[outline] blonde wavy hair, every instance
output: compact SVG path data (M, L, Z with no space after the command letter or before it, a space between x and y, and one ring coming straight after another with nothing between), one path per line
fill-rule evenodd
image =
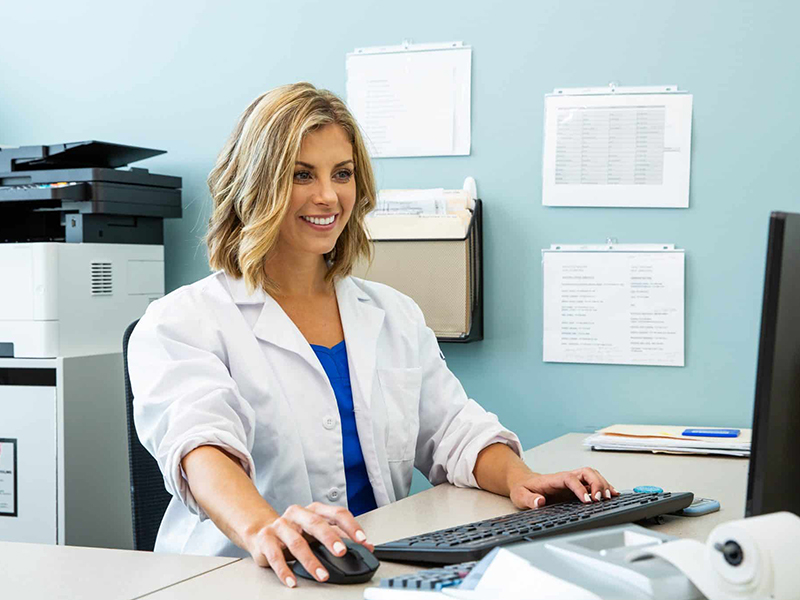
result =
M374 177L367 150L356 121L341 99L332 93L304 82L278 87L256 98L241 115L234 130L225 144L207 180L213 203L206 240L210 267L244 279L250 294L259 287L271 294L278 292L278 285L265 274L264 264L276 248L281 224L288 210L292 190L294 167L305 135L325 125L338 124L347 133L353 146L354 174L356 182L356 201L349 220L331 252L324 256L329 264L326 281L349 275L358 258L371 259L372 253L364 222L365 217L375 207L376 193Z

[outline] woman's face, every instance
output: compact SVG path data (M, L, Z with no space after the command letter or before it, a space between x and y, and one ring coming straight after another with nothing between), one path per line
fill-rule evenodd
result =
M332 251L349 218L355 202L356 188L352 145L345 130L337 124L329 124L306 135L295 163L289 210L280 228L280 243L286 249L297 252L322 255Z

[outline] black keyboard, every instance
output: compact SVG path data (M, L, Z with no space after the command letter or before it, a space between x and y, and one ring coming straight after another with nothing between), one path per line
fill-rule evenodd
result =
M421 591L439 591L444 588L459 585L477 563L477 561L470 561L453 565L445 566L390 578L381 578L380 587L385 588L403 589Z
M375 547L374 555L379 559L417 564L452 564L481 559L494 547L534 539L638 521L677 511L690 505L693 500L693 494L688 492L677 493L664 492L660 493L628 493L586 505L577 500L514 513L486 520L453 527L381 544Z

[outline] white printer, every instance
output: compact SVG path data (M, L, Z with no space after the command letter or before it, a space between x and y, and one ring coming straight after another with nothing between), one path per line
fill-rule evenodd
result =
M163 151L92 141L48 146L34 146L0 149L0 285L6 291L0 294L0 357L21 358L42 358L119 352L122 335L128 324L143 314L150 301L164 294L163 237L163 218L181 216L180 178L153 174L140 168L120 169L131 162L158 155Z
M0 357L19 358L48 358L120 352L123 332L128 325L143 314L149 302L164 295L164 254L162 245L102 244L40 243L0 244L0 270L5 293L0 293Z
M126 166L131 162L154 156L164 151L93 141L0 149L0 443L7 467L0 471L0 541L11 541L123 548L133 548L125 393L121 350L124 329L143 314L149 302L164 295L163 218L181 216L181 179Z

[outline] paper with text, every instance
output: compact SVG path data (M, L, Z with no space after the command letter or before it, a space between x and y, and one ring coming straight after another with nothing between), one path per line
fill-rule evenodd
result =
M16 491L17 478L15 470L16 466L16 440L8 439L0 439L0 515L16 515Z
M416 215L445 215L448 211L447 200L442 187L432 189L396 190L379 190L375 209L368 215L372 217L383 215L411 214Z
M643 252L607 251L571 251L543 250L543 289L544 293L543 330L543 361L551 362L684 366L684 276L685 256L682 250Z
M689 201L691 127L693 95L684 93L642 94L564 95L547 95L545 99L545 124L543 168L543 206L660 207L686 208Z
M471 48L462 46L457 48L413 51L349 53L346 60L347 80L347 102L364 132L371 155L376 158L391 157L466 155L470 154Z

